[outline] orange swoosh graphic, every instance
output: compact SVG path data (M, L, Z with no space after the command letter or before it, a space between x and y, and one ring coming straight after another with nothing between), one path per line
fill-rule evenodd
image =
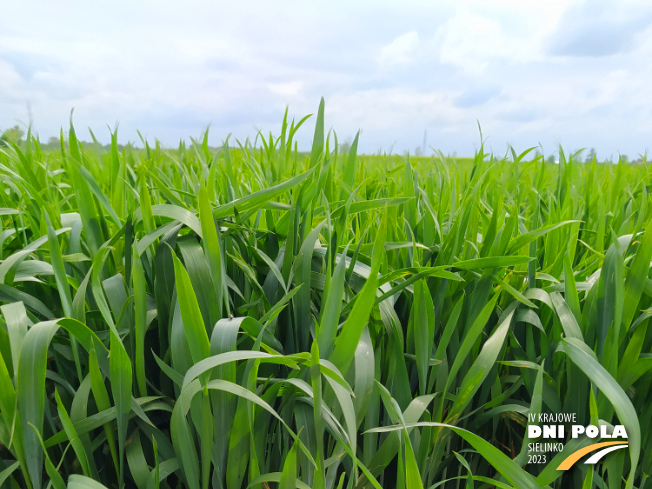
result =
M604 442L593 444L578 450L567 457L557 468L557 470L567 470L571 468L577 461L585 455L600 448L620 444L625 446L628 442L616 441L614 442Z

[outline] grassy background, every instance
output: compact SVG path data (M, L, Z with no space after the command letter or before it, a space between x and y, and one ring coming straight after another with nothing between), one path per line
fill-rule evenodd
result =
M296 153L292 135L305 121L283 121L280 136L259 137L257 147L225 144L218 153L209 150L206 137L176 150L118 148L116 133L108 150L80 145L72 125L62 151L44 151L30 134L22 148L8 141L0 151L0 457L1 487L89 487L185 488L486 487L645 487L652 456L650 431L652 339L647 331L652 296L649 173L647 165L579 163L561 151L558 165L524 153L500 160L480 150L471 160L356 155L357 138L347 154L338 154L334 135L324 135L323 101L316 117L313 149L307 156ZM630 445L594 467L580 464L565 473L554 469L567 454L596 440L580 439L569 442L561 454L547 453L547 464L529 464L525 427L528 413L576 412L580 424L624 424Z

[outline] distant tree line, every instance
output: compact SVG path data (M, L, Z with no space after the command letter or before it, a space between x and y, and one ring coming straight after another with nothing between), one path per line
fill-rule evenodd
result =
M0 147L4 147L9 146L9 140L19 146L24 142L25 132L18 124L3 131L0 137ZM53 136L49 138L47 143L41 143L41 148L48 150L59 149L61 145L60 138ZM645 160L641 156L631 161L627 155L619 155L619 159L625 163L638 164L643 164ZM348 154L352 142L348 139L338 145L340 154ZM591 163L596 157L596 149L591 147L584 158L584 163ZM415 156L424 156L425 140L423 147L416 147L412 154ZM545 159L546 162L552 164L559 162L555 154L550 154ZM535 157L542 157L541 151L537 149L534 154ZM119 151L123 151L124 145L118 144ZM107 144L102 148L109 150L111 145ZM91 145L94 143L80 142L84 145ZM456 159L457 155L455 151L451 156ZM609 160L604 160L604 162L613 162L613 158ZM573 161L582 161L579 157ZM68 147L65 139L64 146ZM618 158L614 161L618 163ZM406 150L405 155L409 154ZM213 148L218 150L221 148Z
M4 131L0 137L0 146L9 146L9 141L13 142L18 145L22 140L25 134L24 130L20 128L21 127L17 125Z
M8 147L10 141L18 146L22 146L25 142L25 131L20 126L16 125L0 133L0 147ZM47 143L40 142L41 148L45 150L53 150L60 149L61 145L60 138L53 136L48 138ZM93 145L93 142L80 141L82 145L87 146ZM107 150L110 150L110 143L101 147ZM123 144L118 144L119 151L125 148ZM64 146L67 147L67 142L64 138Z

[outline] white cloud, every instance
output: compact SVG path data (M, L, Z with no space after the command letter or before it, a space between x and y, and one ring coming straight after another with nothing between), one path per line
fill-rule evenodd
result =
M290 97L298 95L303 87L303 82L299 81L293 81L293 82L270 84L268 87L272 93L286 97Z
M417 31L412 31L397 37L381 49L379 60L380 65L384 67L392 67L398 65L403 65L408 64L413 61L419 47L419 37Z
M435 38L439 48L440 61L457 66L469 73L476 75L481 73L492 63L497 61L521 63L539 61L543 58L543 41L556 24L566 2L545 2L545 6L550 8L543 13L537 5L525 2L500 1L489 10L486 6L486 2L462 2L455 15L440 29Z
M351 131L359 129L391 131L402 132L401 128L410 127L423 127L433 123L442 124L454 123L460 120L461 111L453 105L453 91L437 90L425 93L417 90L402 88L391 88L387 89L358 91L351 93L337 93L331 97L328 111L333 116L347 121L345 128Z

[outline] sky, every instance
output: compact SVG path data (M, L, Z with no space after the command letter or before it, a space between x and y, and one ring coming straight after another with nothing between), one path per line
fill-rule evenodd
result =
M4 2L0 22L0 130L30 123L43 142L66 127L73 107L75 128L82 139L90 140L87 127L105 144L117 122L120 142L139 142L137 130L150 141L157 139L165 146L174 146L182 139L198 136L210 124L209 143L219 145L229 134L236 139L254 138L258 132L279 134L284 111L297 120L316 111L321 97L325 97L325 126L335 131L340 142L351 141L359 129L361 152L413 153L426 142L426 155L436 151L470 157L480 147L480 125L486 148L503 156L511 145L519 152L536 145L548 156L561 144L567 152L592 147L602 159L617 159L621 153L633 159L650 149L652 137L652 2L635 0L546 0L368 1L246 0L241 2L95 1L91 2L34 0L29 2ZM315 122L310 118L298 133L299 149L309 149Z

